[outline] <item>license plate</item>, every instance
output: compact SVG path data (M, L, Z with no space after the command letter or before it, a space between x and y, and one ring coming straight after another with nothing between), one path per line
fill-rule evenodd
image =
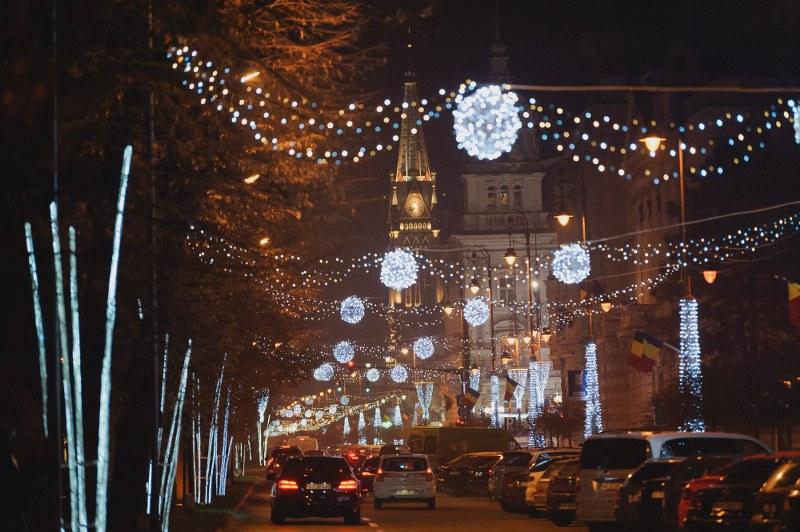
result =
M416 492L414 490L402 489L401 490L397 490L395 491L395 495L403 496L414 495Z
M712 512L729 511L741 511L743 508L743 503L740 501L719 501L714 504L712 508Z
M576 510L577 506L576 503L560 503L558 507L561 510Z
M331 489L331 484L329 483L310 483L306 484L306 489L313 490L327 490Z
M603 482L601 485L601 489L606 490L617 490L622 487L622 482Z
M651 494L651 498L654 499L664 499L665 494L664 493L663 491L653 491Z

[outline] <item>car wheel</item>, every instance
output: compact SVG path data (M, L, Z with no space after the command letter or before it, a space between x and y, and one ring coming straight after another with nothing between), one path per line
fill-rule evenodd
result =
M280 525L284 524L286 519L285 515L281 512L273 508L270 515L270 519L273 524Z
M361 509L348 513L344 517L344 523L350 525L357 525L361 523L361 515L360 510Z
M374 501L374 508L377 509L382 509L383 501L382 499L375 498Z
M428 508L429 509L433 510L436 509L436 500L437 499L433 498L429 500L428 500L427 504Z

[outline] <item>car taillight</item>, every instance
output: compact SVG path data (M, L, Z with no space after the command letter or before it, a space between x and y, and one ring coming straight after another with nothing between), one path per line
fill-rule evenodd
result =
M283 479L278 481L277 488L280 491L295 491L300 489L296 481L287 479Z
M274 462L274 458L270 457L267 462L266 465L268 467Z
M425 473L425 479L428 480L433 480L434 478L432 471L433 470L429 467L428 467Z
M342 490L354 490L358 489L358 484L356 480L352 479L348 479L340 482L337 489Z
M374 474L372 472L368 471L363 471L360 473L362 477L370 476L374 476Z
M383 481L384 479L384 473L382 469L383 468L379 468L376 473L376 476L375 481Z

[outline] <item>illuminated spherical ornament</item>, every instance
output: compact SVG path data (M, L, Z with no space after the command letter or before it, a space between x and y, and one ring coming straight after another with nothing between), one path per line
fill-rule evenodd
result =
M295 404L293 408L293 411L295 415L300 416L302 413L302 409L301 405L297 404Z
M346 341L342 341L337 344L334 348L333 353L336 360L341 363L345 363L350 362L353 358L355 353L353 347L350 343Z
M792 109L793 113L793 124L795 136L795 140L797 144L800 144L800 103L796 102L790 99L788 103Z
M397 383L401 383L405 382L408 378L408 371L406 367L402 365L397 365L392 368L390 372L390 376L393 381Z
M504 92L499 85L488 85L480 88L468 96L459 95L456 99L457 107L453 112L456 140L460 149L464 149L469 155L484 160L493 160L510 151L516 141L518 132L522 125L518 114L520 109L516 106L519 97L511 91Z
M340 403L342 406L346 406L350 403L350 399L349 396L345 395L342 395L340 399Z
M294 413L292 409L288 408L283 411L283 417L288 418L289 418L293 417Z
M358 296L350 296L342 301L340 308L340 315L342 320L350 324L357 324L363 319L365 312L365 307L363 302Z
M401 290L412 286L417 280L418 265L414 257L410 252L400 249L396 249L385 254L382 261L380 277L381 281L385 286L397 290Z
M313 403L313 398L309 397L307 397L304 402L307 406L311 406Z
M307 426L308 422L308 420L306 419L301 419L299 424L303 427Z
M328 363L324 363L314 370L314 378L319 381L329 381L333 378L334 374L334 369L332 365Z
M324 414L323 411L319 410L315 412L314 416L316 420L320 420L322 419Z
M434 345L432 339L429 337L423 337L416 340L413 345L414 352L417 358L423 359L427 359L431 357L434 353Z
M307 418L311 418L314 414L315 413L311 410L306 410L304 413L304 417Z
M296 432L298 428L298 424L296 423L290 423L288 426L288 431L291 432Z
M336 414L338 407L336 404L331 404L328 409L329 413L332 414Z
M561 245L560 249L554 252L551 266L553 274L559 281L568 284L575 284L581 282L589 276L591 268L589 252L581 244L575 243Z
M379 380L380 376L380 371L376 368L369 368L366 373L366 377L369 382L375 382Z
M489 317L489 308L487 303L482 297L477 297L468 301L465 305L463 310L464 318L468 324L474 327L485 323Z

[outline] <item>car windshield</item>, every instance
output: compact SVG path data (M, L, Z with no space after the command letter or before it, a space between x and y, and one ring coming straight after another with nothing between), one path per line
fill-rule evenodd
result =
M750 455L765 452L765 448L756 442L750 440L738 438L700 437L693 438L678 438L669 440L662 445L660 453L660 457L664 458L673 457L685 457L708 454L733 454Z
M667 475L681 464L677 462L653 462L651 463L646 463L641 466L635 471L631 475L627 482L634 483L640 483L647 480Z
M637 438L598 438L585 441L580 457L581 469L588 469L608 470L615 469L635 469L651 456L649 441Z
M532 458L531 454L527 452L508 452L503 455L503 457L499 463L497 464L509 467L523 467L528 466Z
M351 473L350 468L344 459L336 457L295 457L288 460L285 466L281 477L286 477L295 478L301 480L305 479L328 480L338 480L350 477Z
M396 472L411 472L426 471L428 466L427 462L424 458L404 457L398 457L394 458L388 458L383 460L381 468L385 471Z
M367 459L364 463L362 467L362 471L370 471L374 472L378 467L380 463L380 457L372 457Z
M756 459L754 460L745 460L731 467L722 482L725 484L743 484L759 486L766 481L779 464L778 460L772 459Z

